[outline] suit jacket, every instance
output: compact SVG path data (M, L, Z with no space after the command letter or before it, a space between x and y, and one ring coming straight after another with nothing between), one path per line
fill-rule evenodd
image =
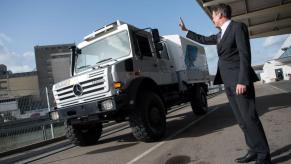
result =
M239 22L231 21L226 30L222 38L220 40L220 33L213 35L208 37L197 34L191 31L188 32L186 37L195 41L202 44L213 45L217 44L217 51L219 58L218 63L218 67L216 75L214 80L214 84L218 84L233 85L240 84L249 85L254 82L259 80L252 67L251 66L251 54L249 38L247 26L244 24Z

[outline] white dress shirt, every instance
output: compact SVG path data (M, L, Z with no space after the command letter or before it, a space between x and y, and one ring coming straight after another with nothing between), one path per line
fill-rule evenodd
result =
M221 27L221 38L222 38L227 28L231 22L231 20L228 20L225 22L224 23Z

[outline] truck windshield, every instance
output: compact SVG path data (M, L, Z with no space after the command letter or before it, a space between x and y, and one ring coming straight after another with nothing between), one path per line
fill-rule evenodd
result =
M102 62L114 60L121 57L126 56L130 53L130 46L128 33L127 31L123 31L105 38L95 42L81 49L81 53L79 54L78 55L75 68L75 72L77 73L85 70L97 64L98 63L102 63Z

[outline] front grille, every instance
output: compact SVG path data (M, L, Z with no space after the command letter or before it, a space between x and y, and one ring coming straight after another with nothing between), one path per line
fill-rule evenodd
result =
M55 90L55 96L56 94L59 100L58 105L65 107L65 106L69 106L73 104L78 104L80 101L85 102L89 99L91 100L95 98L96 99L97 99L99 95L100 98L100 94L108 91L107 76L106 71L102 70L97 72L91 73L88 75L86 75L86 77L90 77L82 81L82 76L84 79L85 75L78 77L79 79L72 85L61 88ZM79 96L75 95L73 89L75 84L79 84L82 88L82 94Z

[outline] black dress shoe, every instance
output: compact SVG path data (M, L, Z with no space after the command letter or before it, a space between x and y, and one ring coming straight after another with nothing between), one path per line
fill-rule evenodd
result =
M252 152L249 152L244 156L236 159L235 162L240 163L247 163L253 161L255 161L257 157L257 154Z

